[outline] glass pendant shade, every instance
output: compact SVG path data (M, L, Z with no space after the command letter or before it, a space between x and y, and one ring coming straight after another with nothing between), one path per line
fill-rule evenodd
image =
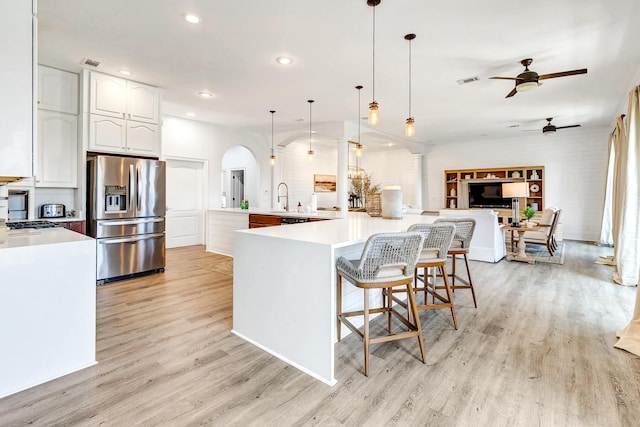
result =
M276 158L274 154L271 154L270 159L270 165L273 166L275 165Z
M314 155L314 151L313 150L309 150L307 153L308 159L311 160L312 160Z
M355 153L356 157L362 157L363 151L363 147L359 142L356 146Z
M369 104L369 108L368 123L371 125L377 125L379 122L378 104L375 100Z
M405 136L410 137L416 136L415 135L415 124L414 119L411 117L406 119L405 128Z

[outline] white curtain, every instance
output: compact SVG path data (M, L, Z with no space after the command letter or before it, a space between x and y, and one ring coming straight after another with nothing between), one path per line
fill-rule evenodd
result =
M640 200L638 167L640 163L640 86L637 86L630 94L628 119L627 124L627 134L619 153L623 163L621 181L624 181L622 196L622 210L619 236L616 243L617 247L615 253L617 264L616 282L630 286L637 285L640 272L640 229L639 200ZM640 356L640 293L636 293L636 302L632 320L624 330L618 333L619 340L614 346Z
M615 143L618 132L618 127L611 133L609 140L607 175L605 186L605 197L602 218L601 232L599 240L599 244L609 246L613 246L613 226L612 222L613 208L613 189L616 153L615 152Z

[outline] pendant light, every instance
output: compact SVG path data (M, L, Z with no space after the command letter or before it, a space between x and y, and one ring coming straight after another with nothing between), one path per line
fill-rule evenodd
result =
M358 91L358 140L356 145L355 156L358 157L362 157L363 151L363 147L361 143L360 142L360 137L361 133L360 128L360 123L361 119L360 118L361 94L361 89L364 87L361 85L359 85L355 87Z
M274 116L275 110L270 110L271 116L271 148L270 165L273 166L275 165L276 157L274 154Z
M312 144L311 146L312 140L312 104L315 100L308 100L309 106L309 149L307 153L309 160L313 160L312 159L314 155L314 151L312 149Z
M408 34L404 36L404 39L409 41L409 98L409 116L406 120L405 127L405 136L410 137L415 136L415 128L414 119L411 113L411 95L412 71L412 65L411 58L412 60L411 49L411 44L412 40L416 38L416 34Z
M372 7L373 11L373 42L372 47L373 45L372 53L373 51L372 60L373 65L372 68L372 95L373 101L369 104L369 108L368 123L371 125L377 125L379 122L378 104L375 99L375 10L376 6L380 4L382 0L367 0L367 4Z

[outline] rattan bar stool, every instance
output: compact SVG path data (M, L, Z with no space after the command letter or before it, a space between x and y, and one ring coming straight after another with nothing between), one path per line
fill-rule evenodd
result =
M405 232L401 233L382 233L373 235L366 241L360 260L349 260L343 257L337 259L337 337L339 342L341 338L341 324L343 323L352 331L363 339L364 345L364 373L367 377L369 373L369 350L370 344L413 337L418 338L422 361L426 364L422 332L414 297L412 293L408 292L409 298L408 312L406 317L396 310L391 300L383 299L382 307L376 308L369 308L369 290L374 289L390 289L397 286L404 286L410 291L412 285L415 267L424 239L422 233L416 232ZM390 319L388 335L374 337L370 337L370 315L377 313L388 313L389 317L393 315L397 318L407 327L407 331L391 334L391 321ZM364 297L363 310L347 312L342 312L342 283L343 279L364 291ZM364 316L363 333L347 319L353 316Z
M454 224L441 223L439 224L413 224L408 231L420 231L425 238L419 259L416 265L416 270L412 292L424 291L424 304L416 306L418 310L427 310L449 308L452 316L454 328L457 329L457 321L452 293L446 271L447 254L455 232ZM388 297L401 306L406 306L406 302L392 295L405 290L388 289ZM442 277L444 286L436 286L437 277ZM436 273L429 281L429 269L435 269ZM432 303L428 305L428 295L432 295ZM438 293L438 289L445 289L445 294ZM423 269L423 274L419 275L419 269ZM422 281L422 287L417 283Z
M468 258L470 243L475 229L476 221L472 218L438 218L433 223L440 223L445 222L454 224L456 229L454 239L448 252L452 257L451 272L448 274L451 279L451 289L455 292L456 289L471 289L473 300L475 308L477 308L477 303L469 266ZM457 274L456 265L456 261L459 255L463 257L466 269L466 279Z

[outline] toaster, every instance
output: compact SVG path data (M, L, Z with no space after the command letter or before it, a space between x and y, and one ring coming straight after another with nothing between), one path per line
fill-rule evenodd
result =
M65 204L44 204L40 206L40 218L61 218L66 216Z

